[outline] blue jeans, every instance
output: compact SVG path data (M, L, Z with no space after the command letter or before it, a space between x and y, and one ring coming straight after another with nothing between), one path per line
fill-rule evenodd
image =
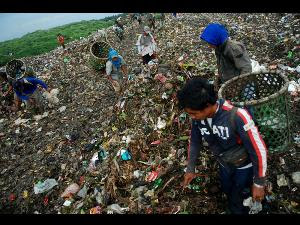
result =
M228 207L232 214L247 214L248 212L248 208L246 208L243 204L243 200L249 197L251 193L251 186L253 182L253 168L252 166L248 168L244 169L232 169L228 170L224 168L224 167L220 165L220 171L221 187L223 192L227 195L228 201Z

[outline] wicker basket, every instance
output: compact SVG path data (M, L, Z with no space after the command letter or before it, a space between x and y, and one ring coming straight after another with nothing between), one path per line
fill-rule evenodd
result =
M107 42L99 41L101 42L96 42L92 44L90 48L90 52L92 56L92 65L96 70L100 70L104 68L108 59L107 57L109 50L109 48L111 48L110 44L107 43Z
M244 74L233 78L222 85L218 93L218 97L223 99L230 100L232 104L238 107L245 107L252 113L266 144L268 148L269 152L274 152L286 150L289 145L291 144L292 130L291 126L293 122L291 116L291 101L290 96L287 91L288 89L288 78L277 71L267 71L260 73L256 73Z
M26 66L24 62L23 61L18 59L15 59L8 62L5 68L6 72L9 77L9 78L13 79L17 79L22 77L22 74L20 70L23 66L26 71Z

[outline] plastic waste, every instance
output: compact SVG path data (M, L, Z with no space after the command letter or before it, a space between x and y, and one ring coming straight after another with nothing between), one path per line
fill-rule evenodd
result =
M156 189L162 185L162 178L158 178L160 179L156 179L154 182L153 189Z
M256 201L254 202L253 203L252 197L248 197L250 198L244 200L243 203L243 205L249 207L250 209L249 214L255 214L259 213L262 209L262 205L261 202Z
M85 184L84 186L77 194L79 197L84 198L86 197L87 193L87 188Z
M252 59L251 58L252 73L259 73L264 71L267 69L263 66L262 66L256 61Z
M58 111L60 112L64 112L66 110L66 106L63 106L59 108Z
M143 176L143 172L139 170L135 170L133 174L134 177L138 179L139 178L142 176Z
M300 72L300 65L299 65L296 67L296 70L299 74ZM298 82L299 84L299 81Z
M112 211L118 214L123 214L126 212L124 211L128 211L130 209L126 207L127 208L123 208L121 207L117 204L111 204L113 205L109 205L107 208L107 209Z
M50 105L53 104L53 105L58 103L59 101L59 100L57 96L59 92L59 90L57 89L53 89L49 92L47 92L47 91L43 93L43 96L46 98Z
M54 179L47 179L43 182L38 182L38 183L34 185L34 193L37 194L43 193L48 191L52 189L54 186L58 185L57 181Z
M151 182L155 180L158 176L158 172L157 171L153 171L149 173L148 174L146 177L146 181Z
M158 118L157 127L158 129L162 129L166 127L166 121L162 119L159 117Z
M184 122L185 121L187 117L187 113L183 112L185 113L180 114L179 119L180 122Z
M102 210L100 206L96 206L96 207L91 208L89 213L92 214L101 214L102 212Z
M162 99L168 99L168 97L166 93L164 92L162 96Z
M68 200L66 200L63 205L64 206L69 207L72 203L72 201Z
M80 188L78 184L74 183L70 185L69 185L61 195L61 197L68 197L71 195L69 194L74 194L78 192Z
M166 81L168 79L162 74L156 74L154 78L155 80L159 80L163 85Z
M16 199L16 195L14 194L10 194L9 198L10 202L12 202Z
M23 193L23 197L24 199L28 198L28 191L24 191Z
M288 184L288 182L284 174L280 174L282 175L277 175L277 184L279 187L283 186L287 186Z
M131 153L127 150L129 149L121 149L117 154L117 156L120 156L122 160L127 161L131 159L132 158Z
M157 145L161 144L161 141L159 140L157 140L153 142L149 145Z
M300 184L300 171L298 171L293 173L292 174L292 178L294 183L299 184Z

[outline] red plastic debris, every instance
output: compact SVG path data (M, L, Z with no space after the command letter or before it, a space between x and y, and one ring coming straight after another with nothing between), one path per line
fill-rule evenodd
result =
M161 144L161 141L159 140L152 142L151 145L157 145Z
M16 198L17 197L13 194L10 194L9 198L10 202L14 201Z
M48 197L46 196L44 199L44 205L47 206L49 201Z
M10 194L9 199L10 201L14 201L16 197L14 194Z
M96 206L96 207L90 209L90 214L101 214L102 210L100 206Z
M81 185L85 182L84 176L81 176L79 182L80 186Z
M158 172L157 171L153 171L148 175L147 180L149 182L151 182L155 180L158 176Z
M155 80L159 80L163 85L166 81L168 79L162 74L156 74L154 78Z

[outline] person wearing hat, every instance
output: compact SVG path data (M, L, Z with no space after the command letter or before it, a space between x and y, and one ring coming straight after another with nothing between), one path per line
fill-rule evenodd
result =
M116 92L120 93L122 89L121 86L121 85L123 81L123 75L125 76L125 80L127 80L127 69L126 64L122 56L118 54L118 52L112 48L110 48L109 51L108 56L108 60L106 64L106 74L109 80L111 81L114 88Z
M13 83L14 97L15 104L13 110L16 111L18 110L20 106L22 101L24 101L27 109L37 108L39 111L43 111L42 96L39 90L38 85L40 85L43 89L47 91L49 90L47 85L41 80L33 77L25 77L27 78L22 78L17 80Z
M154 38L150 31L150 29L147 25L146 27L145 25L143 34L139 35L138 39L136 44L138 49L138 53L142 56L143 64L148 64L151 60L155 58L156 52L157 51L155 39Z
M215 53L217 61L218 75L216 85L222 84L232 78L246 73L251 73L252 71L251 61L249 56L244 45L241 43L230 39L228 33L227 29L222 25L217 23L211 23L204 29L200 37L203 40L208 43L209 47L215 49Z

